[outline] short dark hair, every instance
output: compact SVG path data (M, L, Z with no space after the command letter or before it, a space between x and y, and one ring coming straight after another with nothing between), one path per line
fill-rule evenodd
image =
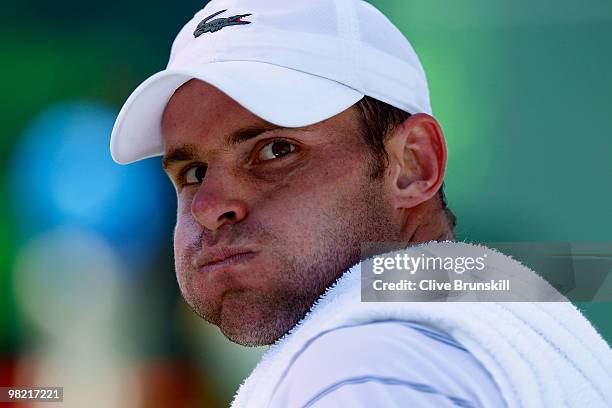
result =
M370 177L373 179L378 179L382 177L388 165L388 156L385 147L385 141L395 128L411 116L410 114L398 108L368 96L366 96L354 105L361 119L362 136L365 143L371 150L373 154L373 160L370 161ZM454 229L456 225L456 217L452 211L448 207L446 198L444 192L444 185L443 183L438 192L438 196L443 209L444 209L450 228Z

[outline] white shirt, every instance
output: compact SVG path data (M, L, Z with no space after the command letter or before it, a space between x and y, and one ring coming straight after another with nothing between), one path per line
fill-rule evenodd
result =
M517 302L363 302L361 263L347 270L315 303L307 315L289 332L269 348L253 371L240 387L232 403L232 408L321 407L361 407L504 406L500 394L508 407L612 407L612 395L609 390L612 379L612 352L609 346L571 302L527 302L520 291ZM431 242L406 248L408 254L417 258L425 251L432 256L446 257L450 254L477 257L487 251L487 268L520 277L526 289L546 283L538 275L510 257L482 246L458 242ZM448 336L454 336L470 353L450 345ZM408 321L421 323L420 329L405 326ZM401 323L373 323L393 319ZM437 333L425 332L428 327L438 329Z
M311 339L293 357L289 366L277 384L272 399L271 408L385 407L505 407L499 390L490 375L476 359L456 341L444 333L420 324L397 320L386 320L377 322L337 328L323 333Z

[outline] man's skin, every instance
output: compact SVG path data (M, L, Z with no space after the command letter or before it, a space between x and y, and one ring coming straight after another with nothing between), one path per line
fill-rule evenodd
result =
M389 162L383 178L373 179L369 172L372 153L361 137L357 110L351 108L323 122L303 128L280 128L263 121L217 89L199 80L191 80L178 89L167 104L162 122L165 151L164 166L177 191L178 207L174 246L177 279L184 298L197 314L219 327L226 337L239 344L251 346L271 344L292 328L308 311L316 299L347 269L359 261L363 242L396 242L413 243L453 238L436 193L442 184L446 159L444 137L435 119L425 114L414 115L397 128L386 143Z

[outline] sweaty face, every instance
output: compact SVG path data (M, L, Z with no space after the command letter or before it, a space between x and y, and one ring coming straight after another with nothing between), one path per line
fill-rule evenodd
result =
M381 180L372 180L368 175L370 153L360 137L356 111L351 109L316 125L298 129L280 128L263 121L211 86L193 79L177 90L167 105L162 121L165 149L164 166L176 188L178 200L177 221L174 238L174 247L177 279L184 299L197 314L219 327L226 337L241 345L257 345L270 344L287 332L306 314L312 304L337 277L358 261L362 241L399 240L399 228Z

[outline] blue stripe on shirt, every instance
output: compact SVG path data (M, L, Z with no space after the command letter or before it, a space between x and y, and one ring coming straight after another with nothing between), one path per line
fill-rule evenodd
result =
M453 339L439 332L425 328L419 324L414 322L404 320L392 319L383 319L354 324L347 324L323 331L306 341L300 350L297 351L292 357L288 365L281 376L280 380L275 387L272 394L274 396L286 376L293 365L304 351L315 341L324 335L339 329L357 327L378 323L398 323L403 326L410 328L430 338L439 342L466 352L469 352Z
M346 385L362 384L368 382L375 382L387 385L393 385L404 386L416 391L440 396L446 398L456 406L464 408L475 408L474 404L468 400L461 398L447 395L429 385L398 379L391 377L369 376L359 376L345 379L328 386L319 392L306 403L301 408L308 408L326 396L338 389Z
M429 329L415 323L409 322L397 321L401 324L409 327L434 340L448 345L454 347L463 351L468 352L468 350L463 347L452 338L448 336L444 335L439 332Z

